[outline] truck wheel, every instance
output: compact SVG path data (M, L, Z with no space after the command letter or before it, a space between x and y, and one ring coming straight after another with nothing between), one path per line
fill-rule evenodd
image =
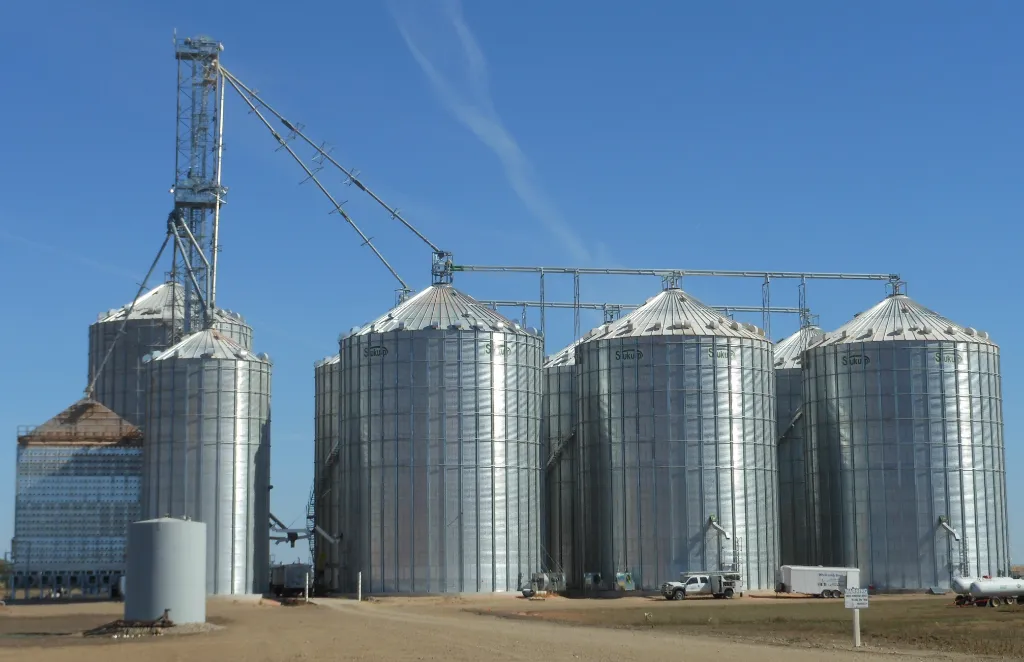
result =
M683 600L685 597L685 591L682 589L675 589L672 594L672 600Z
M989 602L989 606L994 608L1000 606L1001 602L1000 598L996 597L991 597L988 602Z
M967 598L963 595L957 595L954 601L957 606L964 606L967 601Z
M726 588L724 592L724 597L727 599L732 599L734 596L734 590L731 588Z
M827 599L831 597L831 592L828 590L823 590L821 593L821 597L825 599Z

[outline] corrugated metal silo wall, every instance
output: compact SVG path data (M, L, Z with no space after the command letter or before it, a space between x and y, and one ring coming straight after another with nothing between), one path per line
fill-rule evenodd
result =
M343 486L338 479L339 465L336 458L328 467L328 461L332 450L340 445L339 426L339 396L337 383L339 378L339 365L336 361L319 363L315 369L315 481L316 498L315 509L316 524L335 537L340 530L339 507ZM339 578L340 558L338 545L333 545L318 535L315 540L316 558L313 563L317 571L322 571L324 584L332 590L340 590Z
M739 568L749 589L772 589L778 565L776 432L772 348L767 341L675 336L656 336L585 342L576 353L580 377L581 476L583 483L584 572L599 572L607 582L618 572L630 571L638 588L655 589L664 581L677 579L681 571ZM711 517L732 535L729 541L708 524Z
M482 331L424 330L352 336L341 341L341 483L345 491L341 530L346 535L343 556L344 590L355 590L356 573L362 571L364 590L380 593L514 591L540 568L540 479L539 456L542 342L538 337Z
M97 379L93 398L136 426L144 426L146 400L144 371L141 359L149 353L168 349L173 341L171 321L156 319L131 319L124 328L124 335L115 343L119 329L124 322L120 320L93 323L89 329L89 349L88 374L90 381L96 373L113 344L114 350Z
M775 369L776 383L779 497L780 565L807 565L812 563L808 538L809 528L804 460L805 446L803 419L792 421L803 404L803 380L800 368Z
M582 578L577 576L575 539L578 516L576 438L572 437L576 426L576 384L575 365L556 365L543 369L545 385L542 403L542 433L543 449L540 458L544 481L544 567L554 572L564 572L568 582L578 585ZM560 444L562 448L560 456L551 466L546 466L551 454Z
M902 341L813 347L805 357L808 439L807 466L816 557L822 564L860 567L862 583L885 590L918 589L949 585L951 577L960 573L961 546L938 522L944 516L966 542L971 576L1006 573L1009 562L999 348L972 343Z
M167 350L175 341L182 324L180 320L160 319L130 319L125 326L124 335L115 343L124 320L97 322L89 327L89 347L88 376L90 380L99 368L104 365L95 386L93 398L136 426L144 427L145 422L146 388L142 358L152 352ZM219 315L216 328L246 348L251 350L253 334L251 327L237 319ZM114 349L106 364L102 363L113 343ZM173 331L174 327L178 329L177 335Z
M265 592L269 573L270 364L258 360L198 359L171 358L149 362L149 413L143 454L142 517L187 517L207 524L207 589L210 594L245 594Z

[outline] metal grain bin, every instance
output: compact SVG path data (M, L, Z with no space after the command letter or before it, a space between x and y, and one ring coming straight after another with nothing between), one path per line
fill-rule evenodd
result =
M340 368L340 357L336 355L318 362L314 368L315 396L314 465L315 523L333 536L340 530L339 509L342 490L340 479L338 458L340 447L339 390ZM314 570L330 590L340 590L340 549L338 545L330 544L318 535L314 539Z
M148 361L149 412L143 452L142 509L143 517L187 517L207 524L206 583L210 594L248 594L265 592L269 570L270 375L272 366L265 355L256 356L214 329L196 333Z
M776 381L776 412L778 451L780 556L781 565L806 565L811 563L808 533L811 527L808 518L804 458L805 448L803 414L803 381L801 371L801 354L810 344L823 335L823 331L815 326L805 326L792 335L777 343L774 348L774 365Z
M605 585L619 572L630 572L638 589L655 589L687 570L739 570L748 589L772 588L778 564L777 492L778 488L772 346L756 326L731 321L678 289L670 287L627 316L596 329L580 343L576 353L579 375L583 532L583 573L599 573Z
M362 571L364 590L378 593L514 591L540 569L540 472L539 461L542 342L537 331L525 329L443 283L424 290L379 319L341 339L341 453L342 523L345 590L355 590L356 573Z
M953 323L898 292L818 341L805 353L804 382L808 444L807 467L816 562L828 565L860 567L864 583L882 590L922 589L948 585L954 576L1000 575L1009 571L1009 558L999 349L985 333Z
M579 586L583 576L576 576L579 562L576 556L579 551L574 543L579 525L578 467L576 443L577 407L575 355L576 342L544 361L543 370L544 386L542 400L542 446L541 455L543 483L542 513L543 537L543 566L550 571L564 573L567 582Z
M88 373L90 382L102 364L103 368L96 382L93 398L136 426L144 426L146 396L142 358L156 351L162 351L170 347L182 334L184 305L180 287L169 281L160 285L141 296L129 313L131 304L100 314L97 321L90 326ZM252 345L252 330L237 313L218 310L216 327L249 349ZM120 329L127 317L123 336L115 343ZM112 344L115 348L104 366L103 362Z
M169 619L176 624L202 623L206 622L206 567L198 560L204 558L207 542L207 527L203 523L179 519L162 518L131 523L128 529L127 576L130 580L132 590L125 595L124 619L130 621L151 621L161 617L167 610Z

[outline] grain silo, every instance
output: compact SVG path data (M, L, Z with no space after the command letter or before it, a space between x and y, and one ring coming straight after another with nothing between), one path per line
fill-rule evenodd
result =
M953 576L1003 575L1009 571L1005 474L999 349L987 333L953 323L898 292L815 343L804 355L805 418L807 423L808 464L814 544L818 564L860 567L862 581L881 590L917 590L949 585Z
M128 558L127 576L131 583L125 599L125 621L153 621L165 615L176 625L202 623L206 622L206 567L194 561L205 553L208 527L204 523L170 518L139 521L129 525L127 534Z
M606 586L618 572L630 572L637 588L656 589L664 581L677 579L682 571L737 570L748 589L772 588L778 563L777 474L772 346L758 327L729 320L677 288L666 289L629 315L591 331L577 347L576 358L579 375L579 414L584 544L582 572L599 574Z
M147 361L149 404L143 454L142 517L185 517L207 524L206 584L210 594L246 594L266 591L269 574L270 360L264 355L255 355L215 329L196 333Z
M89 328L89 351L88 372L90 383L102 364L104 366L95 383L93 398L135 425L144 426L145 386L143 376L142 358L155 351L162 351L170 347L182 335L184 307L181 286L167 281L139 297L134 306L129 303L119 309L103 312ZM248 349L252 347L252 330L236 312L217 310L215 327ZM124 335L114 344L123 324ZM106 360L111 345L115 345L113 351Z
M319 361L314 368L315 400L314 465L315 524L333 536L339 529L339 507L343 487L339 482L339 468L338 457L340 448L339 409L339 397L338 384L340 373L339 355ZM321 536L315 536L314 541L314 564L317 580L331 590L340 590L340 562L338 545L329 543Z
M340 339L341 383L341 486L344 490L342 520L344 589L354 591L357 572L361 571L364 590L380 593L419 593L511 591L528 584L532 573L540 570L540 474L539 459L542 340L535 330L525 329L445 284L437 284L415 295L384 316Z
M138 429L98 402L83 398L42 425L19 431L16 467L16 487L14 505L14 537L12 541L14 588L78 591L88 595L108 594L124 573L126 532L129 524L139 519L139 497L142 456L142 434Z
M803 415L803 383L801 371L801 354L810 344L824 334L819 327L807 325L774 346L774 367L776 382L776 413L778 454L780 558L781 565L806 565L812 563L807 535L810 528L808 518L804 458L805 449Z
M583 577L576 577L579 562L576 556L579 552L575 543L579 521L578 472L576 442L576 389L575 352L577 343L573 343L545 361L543 365L543 381L541 436L542 444L541 458L542 480L543 566L550 571L564 573L567 583L579 585Z

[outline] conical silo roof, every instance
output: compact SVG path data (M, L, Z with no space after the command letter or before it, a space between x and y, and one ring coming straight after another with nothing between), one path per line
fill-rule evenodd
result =
M317 369L330 365L335 365L340 363L340 354L335 354L335 355L322 359L314 363L314 368Z
M551 356L546 357L542 367L547 368L551 367L568 366L575 365L575 349L583 340L582 338L575 341L566 347Z
M435 284L420 292L379 318L357 330L351 335L362 335L402 330L412 331L428 329L448 329L454 327L467 330L476 329L526 335L536 335L512 321L447 284Z
M995 345L986 332L959 325L920 304L902 293L887 297L879 303L832 332L826 334L814 343L812 347L869 342L906 341L953 341Z
M161 284L140 296L133 307L130 302L118 309L110 311L100 316L99 322L121 321L126 318L133 319L170 319L174 317L181 317L183 305L180 296L176 296L176 283L169 282ZM132 308L130 313L128 308Z
M795 333L776 343L774 347L775 369L797 369L801 367L800 358L801 353L825 334L818 326L807 326L800 329Z
M160 361L177 358L182 359L216 359L258 361L268 361L265 355L256 355L251 352L223 333L214 329L207 329L188 336L175 345L154 357L153 361Z
M126 318L131 319L182 319L184 314L184 294L179 284L172 282L165 282L140 296L133 306L130 301L118 309L112 310L100 315L97 321L102 322L122 321ZM244 319L240 314L220 309L215 312L218 321L231 320L244 323Z
M766 341L763 331L754 325L738 322L730 319L678 288L669 288L648 300L645 304L626 316L596 328L584 337L583 342L628 337L662 336L667 335L705 337L709 336Z

